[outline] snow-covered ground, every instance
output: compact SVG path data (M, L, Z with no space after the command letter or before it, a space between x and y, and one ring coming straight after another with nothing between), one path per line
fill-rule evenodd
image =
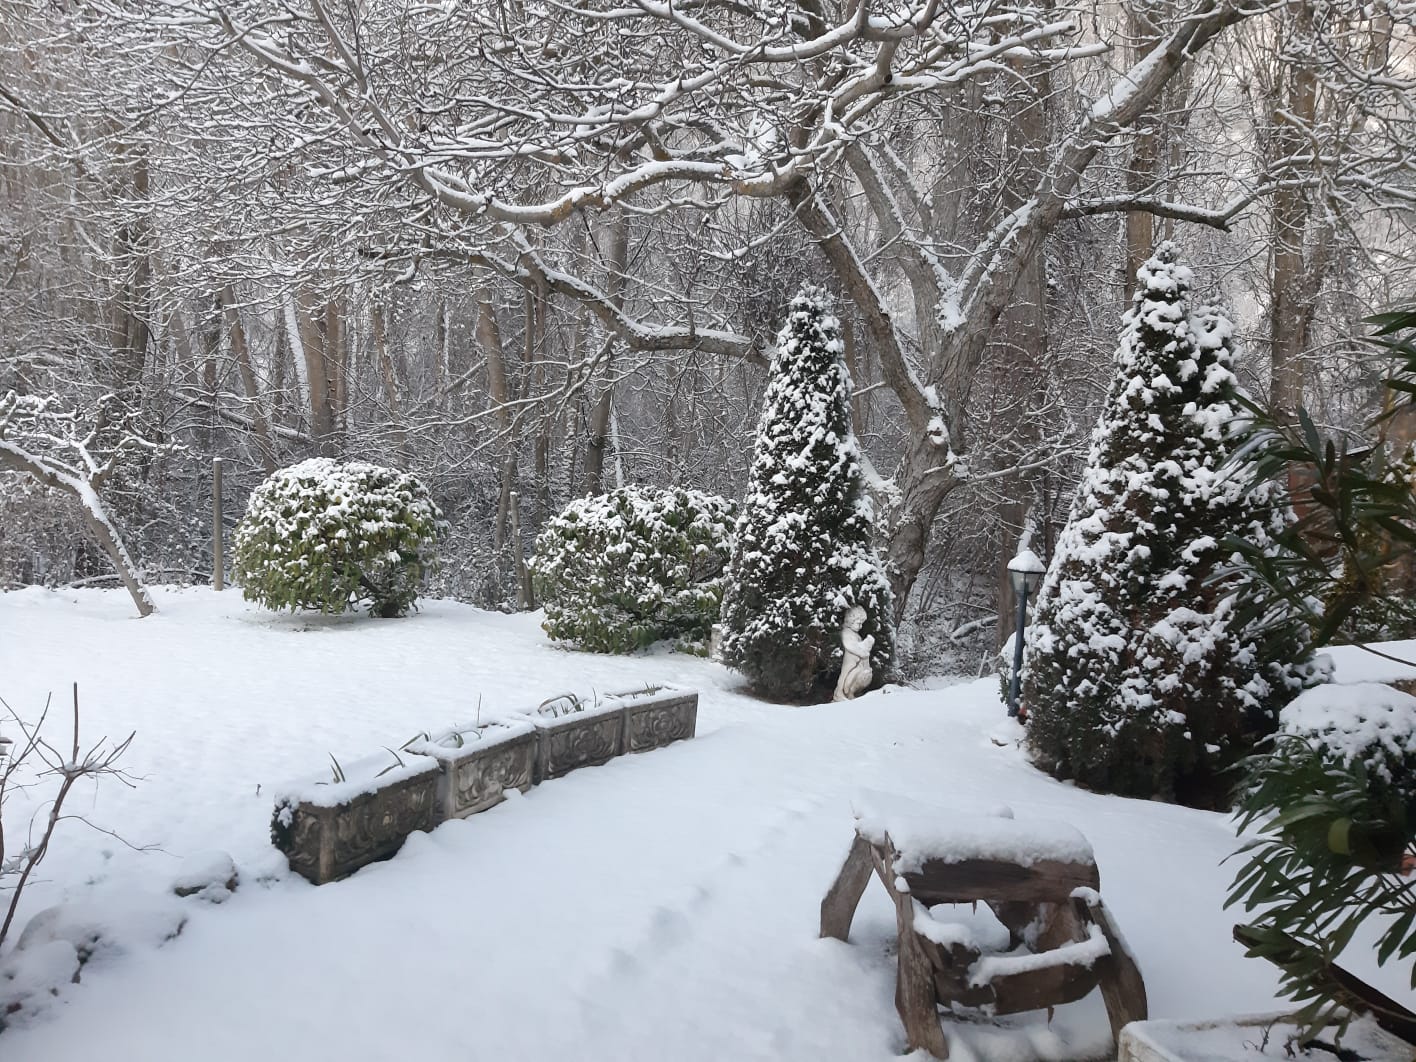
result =
M1026 764L990 680L925 691L883 690L849 704L784 709L742 696L735 675L709 662L671 653L607 658L553 649L530 616L505 616L436 601L408 620L276 616L209 590L158 591L159 614L139 621L121 593L29 590L0 596L0 697L30 718L51 692L60 707L77 680L86 735L137 733L124 765L142 780L131 790L110 784L73 807L143 852L78 823L67 823L24 914L63 902L107 927L111 945L48 1007L0 1035L3 1062L213 1062L265 1060L665 1060L883 1060L898 1056L904 1040L893 1006L893 913L877 884L868 888L848 945L817 939L819 904L852 838L852 799L866 789L951 808L1063 819L1082 829L1098 853L1103 895L1140 960L1154 1017L1199 1018L1275 1008L1273 975L1229 940L1235 915L1220 906L1233 868L1218 865L1236 845L1225 817L1149 802L1102 797L1053 782ZM318 889L288 874L267 837L273 787L328 763L400 744L421 730L531 705L558 692L621 689L663 680L701 690L698 738L552 781L487 813L414 836L395 859ZM1045 1020L1020 1018L1030 1031L986 1053L1007 1058L1106 1049L1106 1023L1096 995ZM237 894L220 906L170 895L170 883L212 848L231 852L242 876ZM955 1026L976 1049L998 1040L990 1026ZM160 942L182 914L181 935Z

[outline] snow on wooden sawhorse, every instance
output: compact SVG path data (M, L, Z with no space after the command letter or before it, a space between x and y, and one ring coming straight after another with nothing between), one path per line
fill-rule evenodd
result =
M1000 1015L1053 1007L1081 999L1099 985L1115 1037L1126 1023L1147 1017L1146 993L1140 971L1098 895L1099 873L1089 842L1071 825L1040 821L1017 823L1006 809L995 815L966 815L925 809L889 798L873 797L857 815L856 836L843 867L821 905L821 936L845 941L857 906L874 870L895 904L898 938L896 1002L911 1049L923 1048L942 1060L948 1057L948 1046L939 1019L939 1004L983 1008ZM965 930L931 914L935 905L973 903L984 902L1008 931L1009 950L1002 954L988 954Z

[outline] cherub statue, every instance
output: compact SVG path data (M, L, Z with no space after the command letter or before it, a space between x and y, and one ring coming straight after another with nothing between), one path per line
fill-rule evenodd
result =
M866 612L861 606L853 606L846 614L841 634L843 653L841 673L833 697L833 701L841 701L854 698L865 690L871 683L873 674L870 664L870 655L875 639L872 635L862 636L860 630L866 619Z

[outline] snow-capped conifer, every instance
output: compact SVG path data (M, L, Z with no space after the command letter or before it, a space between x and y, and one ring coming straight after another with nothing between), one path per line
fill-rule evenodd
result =
M1224 804L1230 782L1222 773L1276 725L1277 712L1312 676L1306 643L1277 643L1237 617L1233 597L1240 574L1215 578L1233 559L1221 543L1235 535L1264 547L1283 526L1288 512L1271 484L1255 484L1247 469L1228 464L1243 418L1236 400L1231 323L1217 310L1190 306L1191 270L1177 262L1175 246L1165 242L1138 272L1139 289L1125 317L1116 358L1116 375L1092 438L1087 466L1026 634L1027 662L1022 700L1029 717L1029 741L1039 762L1058 775L1104 791L1205 805Z
M870 541L873 509L863 490L859 447L850 425L850 379L844 364L840 326L825 292L808 286L794 298L771 370L744 504L738 522L722 610L724 660L749 677L757 691L775 698L805 698L829 692L842 666L841 628L848 609L859 604L867 615L859 633L874 639L869 656L875 686L882 682L893 664L895 642L890 588Z
M537 541L532 566L537 595L546 610L543 628L551 637L568 641L579 648L601 652L629 652L663 639L678 639L686 647L706 644L719 611L735 506L723 498L692 490L635 486L572 501L561 514L548 521Z
M359 602L367 602L371 613L381 617L403 616L413 606L424 571L434 563L436 543L448 529L425 487L415 477L397 470L359 462L340 463L327 458L314 458L275 472L251 493L246 513L235 533L235 572L245 597L274 609L312 609L332 613L342 612Z

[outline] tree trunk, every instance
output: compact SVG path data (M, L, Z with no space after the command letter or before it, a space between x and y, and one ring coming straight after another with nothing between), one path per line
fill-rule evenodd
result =
M236 303L232 286L228 284L219 292L218 299L225 320L231 351L238 368L250 407L253 427L261 457L262 467L268 476L277 468L275 443L250 354L246 332Z
M436 395L441 397L445 394L450 376L450 357L451 333L450 310L445 300L440 300L437 307L434 375L432 391Z
M1271 346L1271 407L1281 423L1296 423L1296 414L1304 399L1303 363L1321 281L1321 270L1309 258L1306 248L1311 207L1305 188L1281 186L1274 196L1272 208L1272 296L1269 315ZM1293 69L1287 91L1272 101L1271 117L1279 125L1274 139L1276 162L1305 148L1303 127L1311 128L1316 111L1317 79L1312 62L1300 62ZM1299 50L1311 39L1313 26L1312 0L1298 0L1290 5ZM1287 110L1292 119L1278 112Z
M389 419L394 437L396 450L405 464L410 457L410 442L402 411L403 404L402 393L397 365L388 347L386 323L386 309L383 303L377 301L371 309L371 332ZM442 313L440 308L438 320L441 325ZM441 336L437 344L441 348ZM439 368L436 375L442 376Z
M1128 195L1156 197L1156 186L1160 178L1162 150L1158 116L1152 114L1147 119L1149 126L1137 131L1132 142L1132 153L1125 175ZM1150 213L1134 210L1124 214L1123 306L1128 307L1135 293L1137 272L1154 251L1154 219ZM1168 2L1157 3L1153 0L1132 0L1126 12L1130 42L1128 60L1134 65L1159 41L1161 8L1169 6Z
M486 361L489 399L501 446L504 450L497 514L494 529L494 551L500 555L508 542L511 494L515 491L517 475L516 448L511 437L513 424L509 406L509 387L502 333L495 306L487 289L483 287L476 296L477 316L475 335Z
M216 314L203 313L202 336L202 358L200 364L200 388L207 400L206 416L197 437L206 454L214 454L216 443L216 427L219 414L220 398L218 384L218 363L221 345L219 307Z
M901 498L890 515L886 559L887 574L894 597L895 620L898 624L904 617L910 593L924 564L926 548L933 523L944 500L958 483L952 472L939 464L942 458L941 449L926 436L911 433L905 440L905 453L895 479Z
M116 265L121 272L118 291L114 302L112 327L115 367L113 386L131 405L136 405L136 393L142 378L144 363L151 336L148 323L151 313L152 267L152 235L150 222L140 212L149 192L149 168L145 148L120 142L117 147L118 158L127 162L122 168L132 203L126 208L135 212L119 226L116 237Z
M331 442L333 454L337 455L341 449L340 440L344 438L347 430L348 383L351 356L350 337L344 322L343 307L338 299L330 298L324 305L321 331L323 339L322 350L329 381L332 431L334 436Z
M327 349L328 334L321 318L328 319L328 307L318 306L309 290L302 290L287 311L295 325L290 336L294 352L304 368L303 373L311 419L311 434L321 454L333 455L335 422L334 385L330 353Z
M604 470L606 453L609 447L614 393L613 372L614 336L606 338L600 370L605 377L590 414L583 472L582 494L597 495L604 492ZM613 306L622 310L625 302L625 272L627 267L630 215L626 210L619 210L608 232L609 245L606 263L607 277L605 290Z
M1020 266L1011 303L998 322L1001 374L996 378L1020 397L1034 396L1047 378L1038 368L1047 361L1046 258L1041 251ZM1014 162L1015 179L1003 188L1003 208L1016 211L1036 184L1036 176L1046 164L1046 102L1050 97L1050 80L1044 72L1035 80L1036 94L1025 92L1011 116L1005 141L1005 152ZM995 645L1001 649L1013 634L1017 621L1015 598L1007 566L1022 535L1035 488L1028 473L1014 472L1001 479L1000 490L1003 500L997 509L999 554L995 559ZM1035 452L1039 441L1037 422L1025 406L1016 423L1009 426L1024 457ZM1021 69L1017 70L1019 83L1027 85Z

